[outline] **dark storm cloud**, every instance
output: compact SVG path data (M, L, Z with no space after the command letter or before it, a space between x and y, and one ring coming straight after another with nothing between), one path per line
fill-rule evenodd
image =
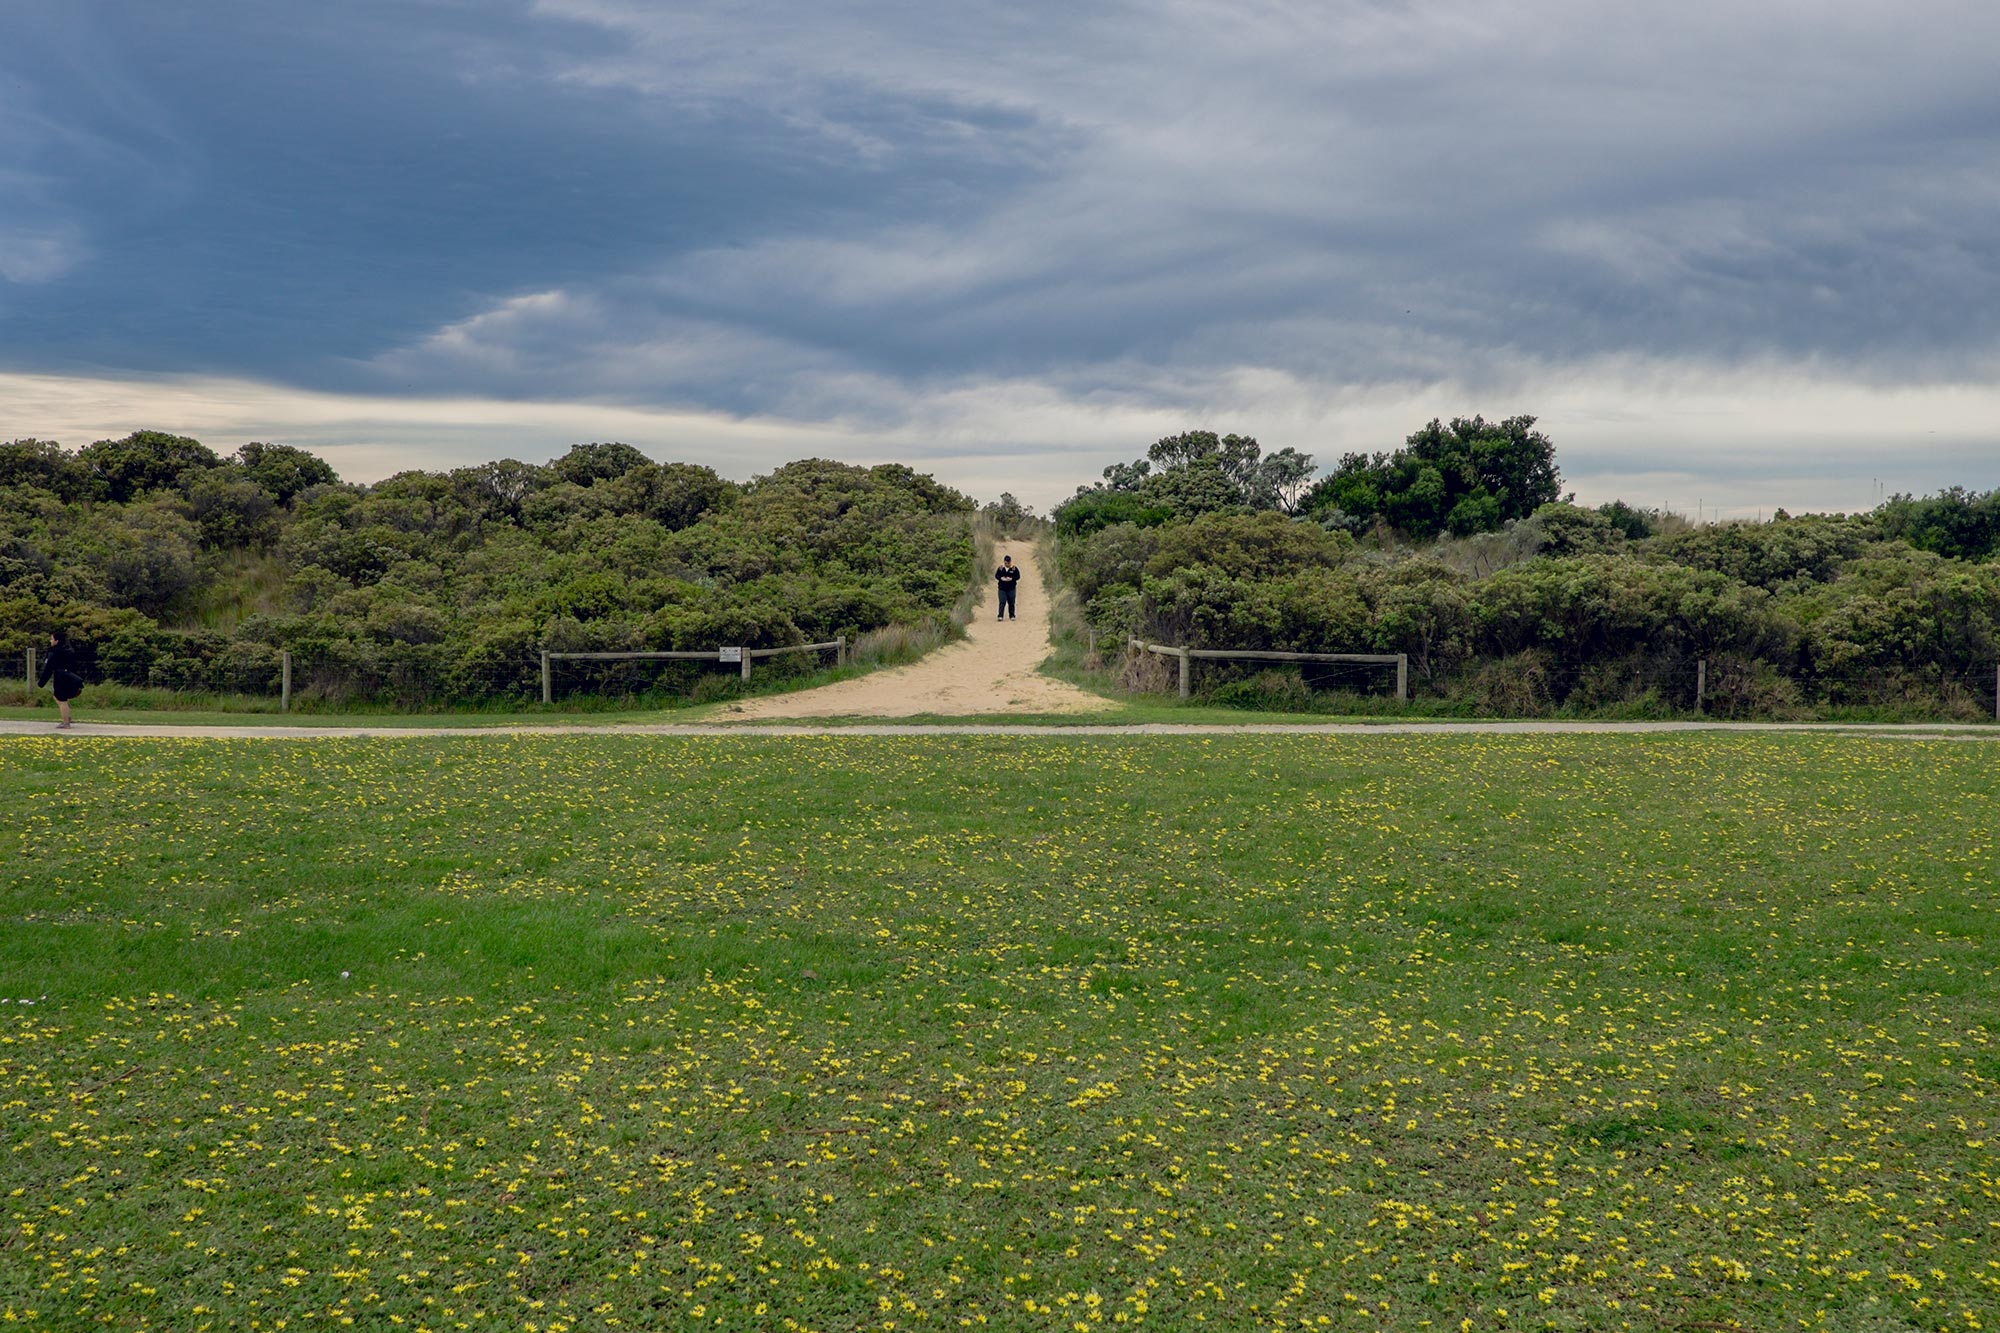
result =
M1989 381L2000 343L1999 9L1975 3L1605 6L1580 0L1284 1L941 6L894 0L826 7L785 0L350 3L338 6L32 0L14 10L0 80L0 369L216 373L347 392L586 400L888 428L938 418L937 402L1062 400L1079 413L1257 408L1303 423L1356 387L1445 385L1494 409L1612 362L1631 380L1715 370L1755 402L1755 367L1884 388ZM974 451L1007 429L997 421L938 447Z
M339 378L344 360L372 355L528 290L606 284L673 255L804 226L858 226L898 193L820 152L814 135L786 128L761 109L717 99L699 107L651 105L626 91L557 79L556 68L616 46L602 30L483 7L431 4L277 7L249 4L36 6L7 57L0 177L11 186L1 217L0 356L17 365L110 365L131 369L272 372L319 383ZM897 130L864 107L851 118L879 134ZM915 145L915 159L947 151Z
M910 153L926 136L862 123L853 107L900 108L888 126L958 129L962 144L1019 168L1002 182L971 172L930 211L890 201L862 216L679 253L573 295L620 309L614 328L646 346L602 348L586 362L606 393L675 381L676 356L649 357L728 328L758 344L764 367L816 373L829 361L909 381L1057 375L1126 361L1198 369L1244 363L1363 382L1447 378L1504 385L1524 361L1563 364L1606 354L1704 360L1807 359L1890 381L1976 375L1992 358L2000 284L2000 186L1992 168L2000 105L1983 58L2000 26L1988 10L1770 7L1756 16L1702 4L1613 19L1589 5L1130 6L1092 10L1012 8L1001 19L899 5L827 11L769 4L673 13L607 0L551 0L538 11L610 34L621 49L568 66L564 77L656 107L760 104L829 158L866 157L884 180L923 169ZM403 363L445 373L451 363L418 355Z

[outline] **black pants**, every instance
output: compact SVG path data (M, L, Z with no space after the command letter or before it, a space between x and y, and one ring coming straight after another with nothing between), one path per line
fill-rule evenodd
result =
M998 588L999 603L996 618L1015 618L1016 600L1016 586L1012 583L999 583Z

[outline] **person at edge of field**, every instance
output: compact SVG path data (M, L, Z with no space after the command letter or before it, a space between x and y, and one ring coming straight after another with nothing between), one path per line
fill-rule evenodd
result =
M78 670L79 661L63 630L58 630L51 633L48 654L38 674L38 684L52 686L60 711L59 730L72 727L70 702L80 694L84 682Z
M1020 569L1013 564L1011 555L1005 555L995 573L998 590L998 606L995 619L1014 619L1016 611L1016 589L1020 576Z

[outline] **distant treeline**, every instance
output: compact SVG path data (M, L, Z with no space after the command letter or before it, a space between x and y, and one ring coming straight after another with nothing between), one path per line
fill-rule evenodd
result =
M908 468L803 460L739 485L700 465L654 462L628 444L581 444L544 467L506 460L444 472L406 471L370 486L343 484L324 460L296 448L252 443L225 459L193 439L148 431L72 451L35 439L0 446L0 648L15 655L61 625L93 656L97 678L121 684L260 692L274 689L280 650L313 664L318 678L376 681L408 702L522 696L536 689L539 650L688 650L728 645L779 646L945 619L972 577L971 499Z
M1394 453L1348 456L1317 482L1308 456L1263 454L1252 438L1193 432L1160 440L1143 460L1114 467L1055 511L1060 569L1101 643L1133 636L1185 646L1409 653L1415 693L1441 707L1519 716L1567 710L1684 711L1706 661L1707 709L1725 716L1799 716L1845 708L1992 716L2000 600L2000 495L1954 489L1922 499L1898 495L1869 514L1789 517L1695 526L1678 516L1616 502L1586 509L1563 499L1553 446L1527 416L1494 423L1475 418L1427 424ZM1297 674L1216 668L1206 676L1215 697L1290 708L1312 703Z

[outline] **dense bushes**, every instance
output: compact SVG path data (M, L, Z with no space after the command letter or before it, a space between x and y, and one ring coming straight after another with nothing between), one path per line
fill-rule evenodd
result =
M1884 534L1909 542L1913 546L1951 558L1977 560L2000 553L2000 490L1979 494L1955 486L1928 498L1918 499L1903 494L1892 498L1875 512Z
M97 652L97 673L113 683L210 690L270 688L282 650L301 662L300 690L355 688L412 702L516 695L538 687L538 652L781 646L947 617L971 577L970 499L902 466L863 468L809 459L739 486L700 466L653 462L625 444L583 444L546 467L507 460L445 473L404 472L370 487L344 485L312 454L255 444L226 460L187 438L143 432L71 454L41 441L0 446L0 647L17 651L61 623Z
M187 437L141 432L74 452L34 439L0 446L0 649L15 654L60 623L95 652L98 678L126 686L268 692L288 651L301 693L369 693L408 702L521 698L538 690L538 652L774 646L868 633L875 644L933 642L972 576L971 500L908 468L799 461L741 486L689 463L656 463L625 444L582 444L545 467L504 460L442 473L407 471L368 487L342 484L323 460L293 448L252 443L226 459ZM1706 525L1617 503L1589 510L1560 500L1553 448L1527 416L1492 424L1476 417L1426 425L1393 454L1351 455L1315 486L1308 456L1202 430L1166 437L1054 511L1059 571L1101 644L1132 635L1195 646L1409 654L1413 689L1439 707L1525 715L1567 708L1665 714L1691 706L1698 661L1707 662L1707 707L1724 716L1797 716L1835 707L1991 715L1992 666L2000 657L2000 492L1898 496L1869 514ZM1244 705L1317 699L1297 673L1205 667L1207 685ZM698 668L607 669L597 682L621 688L694 678ZM1035 521L1016 503L993 506L991 521L1012 528Z
M1991 716L1992 672L2000 654L2000 561L1942 554L1981 551L1993 498L1954 491L1921 502L1899 497L1871 515L1806 517L1702 526L1617 503L1590 510L1549 498L1557 482L1552 450L1526 417L1491 426L1476 418L1418 432L1400 454L1350 459L1305 497L1299 520L1269 510L1144 507L1142 492L1110 485L1085 491L1056 512L1059 569L1101 643L1132 636L1195 647L1409 654L1414 691L1447 707L1522 716L1568 708L1670 713L1692 706L1699 660L1708 662L1707 706L1725 716L1800 716L1819 708L1864 707ZM1251 666L1202 669L1218 701L1293 698L1298 677ZM1409 496L1435 489L1411 479L1428 467L1450 476L1419 519ZM1504 516L1488 531L1466 519L1465 500Z

